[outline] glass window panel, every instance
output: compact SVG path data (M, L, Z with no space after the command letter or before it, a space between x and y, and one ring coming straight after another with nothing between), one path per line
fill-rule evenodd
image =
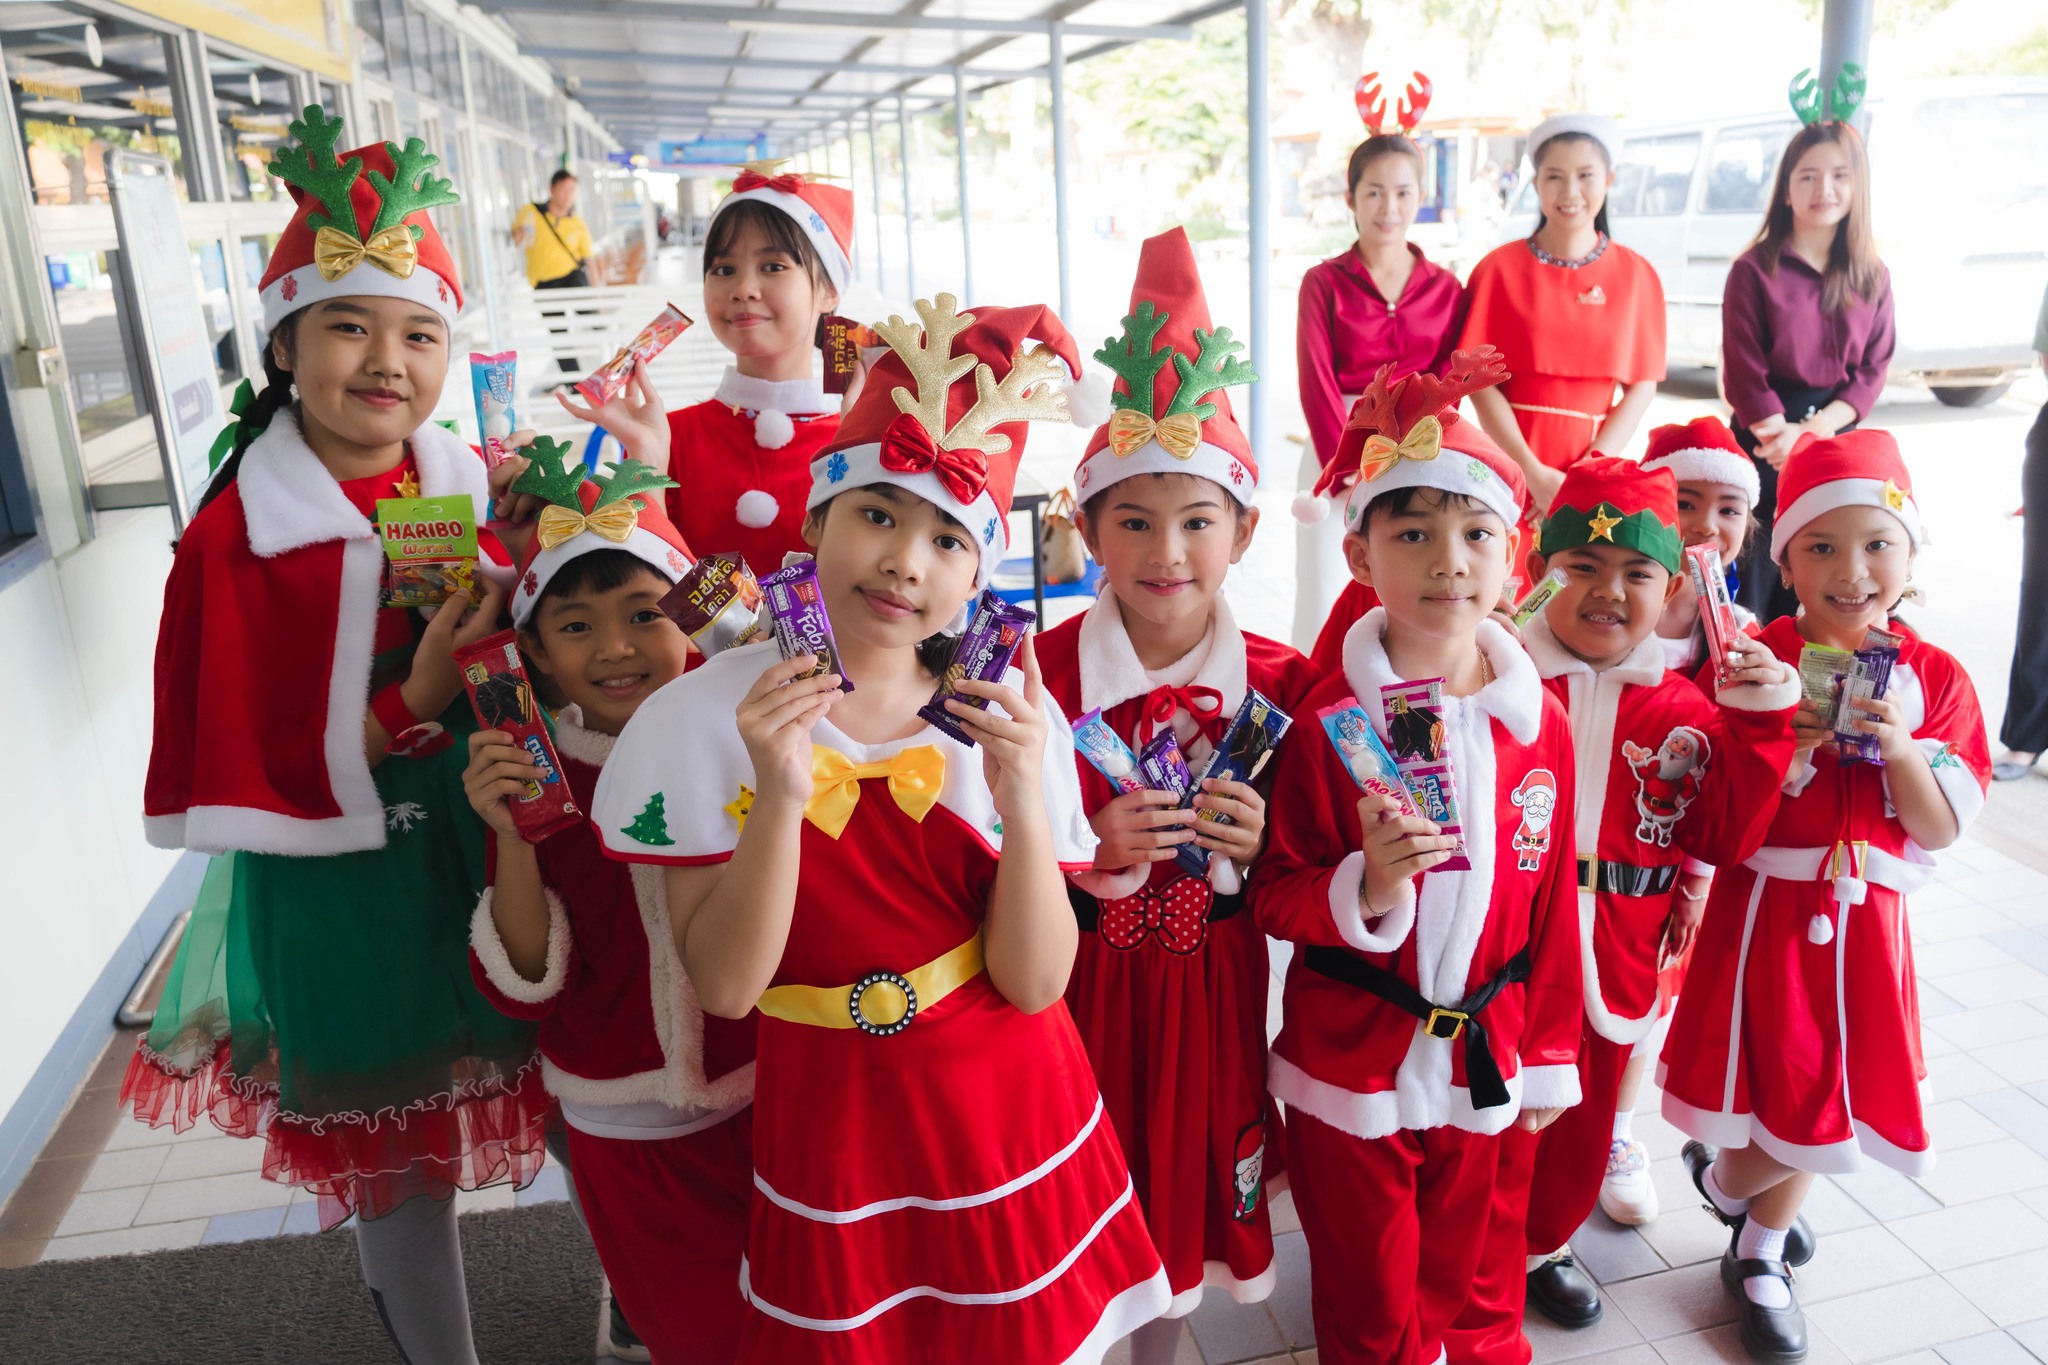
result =
M201 307L206 318L213 345L219 382L225 386L241 378L243 373L238 347L227 267L227 257L219 240L192 244L191 252Z
M367 75L381 78L388 77L389 67L384 35L384 18L380 0L356 0L354 11L355 24L360 38L359 48L362 72Z
M1701 141L1699 133L1632 139L1624 147L1621 160L1616 167L1616 182L1608 200L1612 216L1668 216L1683 213Z
M268 163L276 149L290 140L288 125L299 113L295 78L290 72L247 58L209 49L207 63L216 112L217 133L227 166L228 190L232 199L263 202L287 198L287 186L269 174Z
M1726 130L1716 137L1705 188L1703 208L1705 212L1757 214L1764 212L1776 169L1778 157L1788 137L1785 125L1771 124Z
M46 268L55 301L68 378L81 438L88 440L148 414L141 378L136 374L124 307L113 272L116 252L71 253L46 257Z
M0 54L4 54L8 91L23 138L34 204L71 205L107 202L105 155L109 147L123 147L163 156L173 164L173 184L181 201L189 197L185 176L186 127L173 81L169 38L154 30L65 4L0 3Z

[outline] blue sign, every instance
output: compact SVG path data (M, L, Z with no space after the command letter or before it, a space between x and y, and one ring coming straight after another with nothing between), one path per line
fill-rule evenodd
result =
M607 153L607 162L612 165L630 168L633 163L633 159L636 154L630 150L620 150Z
M719 167L732 166L759 159L765 155L766 139L762 134L749 138L718 138L702 137L686 140L663 140L658 144L659 164L664 167Z

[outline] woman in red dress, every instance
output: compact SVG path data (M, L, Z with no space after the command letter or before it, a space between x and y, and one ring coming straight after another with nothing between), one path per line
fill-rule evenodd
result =
M1610 237L1606 202L1620 145L1620 132L1612 120L1587 113L1549 118L1532 133L1529 145L1541 215L1531 238L1497 248L1481 260L1470 276L1459 349L1491 344L1500 350L1511 376L1500 385L1471 397L1482 427L1521 467L1529 485L1531 517L1546 511L1567 467L1589 454L1619 456L1627 449L1665 372L1665 311L1662 287L1650 262Z

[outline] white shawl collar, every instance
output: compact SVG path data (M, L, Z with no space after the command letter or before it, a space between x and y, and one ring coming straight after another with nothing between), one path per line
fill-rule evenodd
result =
M304 439L294 413L285 408L245 450L237 475L251 550L260 557L272 557L326 541L366 539L375 535L371 521L356 509ZM480 517L489 515L488 478L483 462L460 437L430 421L415 431L409 441L423 497L470 494Z
M1077 648L1084 711L1109 708L1150 693L1157 684L1137 657L1123 622L1120 602L1106 586L1082 621ZM1200 685L1215 688L1221 696L1224 716L1233 715L1242 702L1248 683L1245 641L1223 594L1214 597L1206 654L1184 686Z
M1473 695L1457 700L1500 722L1519 743L1533 743L1540 725L1543 701L1543 685L1529 656L1504 627L1489 619L1480 623L1476 638L1495 674L1493 680ZM1364 709L1380 724L1379 692L1382 687L1408 680L1395 675L1384 648L1385 608L1376 606L1350 628L1343 642L1344 675Z
M840 405L837 397L826 395L819 380L808 376L800 380L775 381L753 378L740 374L736 367L728 366L715 392L716 399L731 406L758 411L775 411L787 414L806 415L837 412Z
M1667 670L1665 645L1661 638L1653 634L1637 644L1621 662L1605 670L1597 670L1564 647L1548 624L1546 614L1539 612L1521 631L1525 650L1543 679L1573 674L1597 675L1624 684L1650 686L1660 682Z

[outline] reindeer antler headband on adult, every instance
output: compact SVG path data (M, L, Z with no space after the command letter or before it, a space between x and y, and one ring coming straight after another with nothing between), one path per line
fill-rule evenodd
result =
M1866 68L1852 61L1844 61L1830 89L1823 91L1810 68L1803 68L1793 77L1788 89L1789 104L1804 127L1825 123L1847 124L1861 107L1867 86Z
M1362 76L1354 87L1354 102L1361 119L1370 135L1379 136L1387 132L1385 122L1387 104L1382 92L1379 72L1373 71ZM1399 103L1396 117L1399 132L1405 135L1412 134L1430 103L1434 86L1425 74L1418 70L1412 73L1404 94Z

